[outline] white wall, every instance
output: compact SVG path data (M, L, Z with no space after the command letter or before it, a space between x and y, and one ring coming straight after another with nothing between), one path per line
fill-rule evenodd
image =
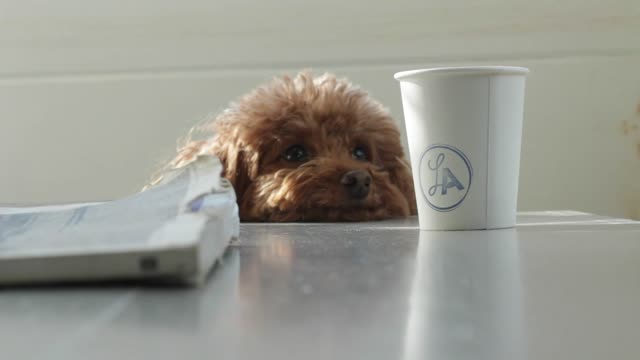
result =
M142 0L83 1L79 0L38 1L0 0L0 203L109 199L137 191L155 167L172 154L177 140L194 123L224 107L232 99L276 74L310 67L344 74L368 89L402 120L399 86L391 76L397 70L447 64L509 64L529 66L532 72L528 82L522 160L520 206L522 210L568 208L618 216L640 217L640 131L632 128L640 125L640 4L637 0L599 1L474 1L450 0L382 2L325 0L321 2L237 0L198 1Z

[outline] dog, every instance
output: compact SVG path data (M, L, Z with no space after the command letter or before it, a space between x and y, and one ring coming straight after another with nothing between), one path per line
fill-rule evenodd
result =
M177 156L168 164L169 168L183 167L201 154L212 154L220 159L224 168L222 175L232 184L236 192L240 218L244 222L282 222L367 221L416 215L416 207L412 175L401 144L399 131L387 110L365 92L345 79L339 79L330 73L315 77L307 70L293 77L281 76L243 96L210 122L201 127L207 137L203 140L191 140L178 149Z

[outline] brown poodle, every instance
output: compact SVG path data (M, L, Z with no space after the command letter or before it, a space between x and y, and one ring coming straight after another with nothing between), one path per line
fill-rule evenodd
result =
M328 74L315 78L308 71L291 78L286 76L278 78L239 99L204 128L208 133L206 140L190 141L179 149L177 157L169 164L170 168L180 167L194 160L199 154L215 154L224 164L224 175L236 189L241 220L282 222L301 221L365 221L407 216L417 214L411 173L401 145L399 132L388 112L365 92L347 81Z

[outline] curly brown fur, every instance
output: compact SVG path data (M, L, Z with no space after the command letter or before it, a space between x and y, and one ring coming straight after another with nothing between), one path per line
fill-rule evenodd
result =
M168 167L179 167L193 161L198 154L210 153L219 156L224 166L224 175L233 185L237 194L241 220L246 221L365 221L412 215L416 213L413 185L409 167L405 159L398 130L388 112L365 92L346 81L327 74L316 78L304 71L293 78L284 76L256 89L233 104L206 127L210 137L204 140L187 142ZM341 182L346 173L355 169L371 176L368 194L363 198L354 198ZM288 161L284 153L294 145L302 146L309 156L299 161ZM354 159L353 154L357 146L367 158Z

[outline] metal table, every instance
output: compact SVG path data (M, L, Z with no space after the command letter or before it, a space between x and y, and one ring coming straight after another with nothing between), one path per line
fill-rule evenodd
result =
M416 219L360 224L243 224L240 242L231 248L204 287L195 289L140 286L131 284L0 289L0 349L3 359L401 359L640 359L640 223L573 212L520 213L517 229L461 232L418 232Z

